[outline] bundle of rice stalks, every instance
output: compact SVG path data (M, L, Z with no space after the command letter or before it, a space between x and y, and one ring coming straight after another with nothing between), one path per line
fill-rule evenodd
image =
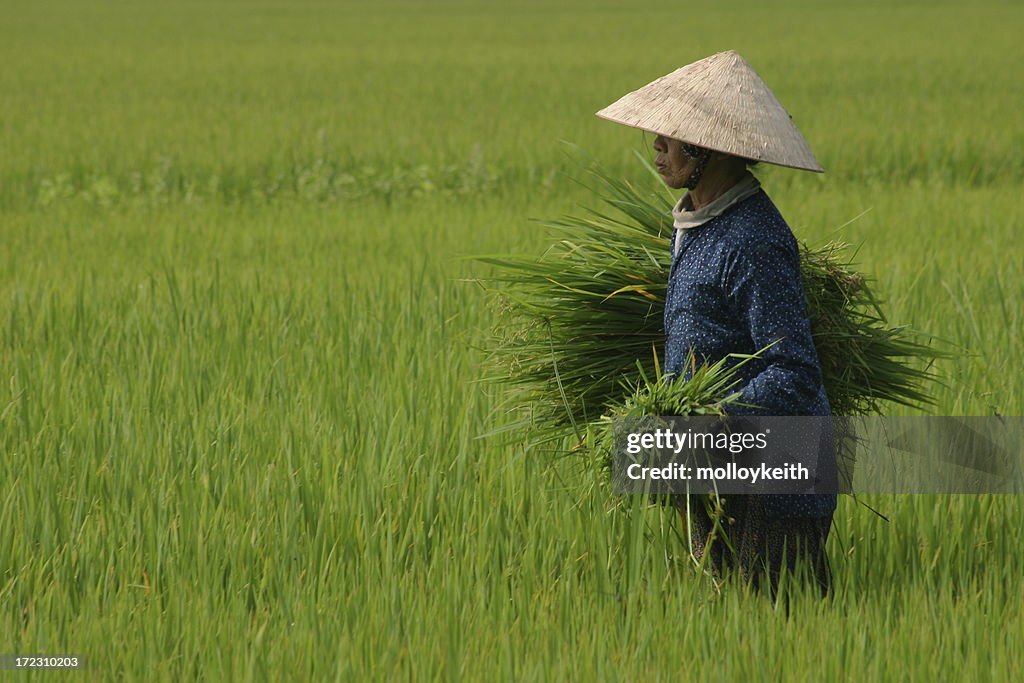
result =
M666 375L649 376L638 363L636 380L627 379L622 382L622 394L596 422L588 425L587 433L579 449L594 457L599 468L607 471L611 469L613 456L614 436L612 421L617 418L638 418L652 416L726 416L726 407L740 398L737 373L744 363L758 355L736 356L742 359L739 363L730 363L731 358L724 358L714 363L695 365L692 352L685 363L696 368L687 381L677 381Z
M663 357L663 309L671 258L670 248L672 195L645 191L596 170L596 193L604 207L544 224L560 237L545 253L538 257L496 256L479 259L498 267L491 279L501 310L492 356L493 378L505 384L507 407L522 412L514 427L528 426L538 442L561 438L573 430L579 437L585 425L595 423L614 406L622 406L630 387L653 392L659 374L658 359ZM930 362L949 354L929 348L922 336L905 327L890 327L866 279L843 256L845 245L833 243L814 249L801 244L801 264L810 323L833 413L840 416L879 413L886 401L909 406L924 406L931 402L924 388L934 379ZM720 403L729 387L724 366L703 375L702 390L675 388L690 398L686 411L660 414L692 414Z

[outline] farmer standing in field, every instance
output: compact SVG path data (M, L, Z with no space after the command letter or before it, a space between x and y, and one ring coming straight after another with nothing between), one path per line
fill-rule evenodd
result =
M739 368L742 406L728 406L728 414L829 416L830 409L808 321L797 243L787 224L748 167L759 162L818 172L823 171L805 140L773 93L740 55L730 50L690 64L630 93L597 113L600 117L655 134L656 167L668 187L689 190L673 208L674 236L665 310L665 371L685 380L693 369L684 362L691 350L698 361L715 362L731 354L751 354L765 348L760 357ZM809 570L825 595L831 585L825 545L836 503L835 494L730 496L724 503L720 527L726 538L716 538L715 523L702 502L680 496L679 508L690 533L691 551L699 561L707 554L716 572L733 565L756 587L766 573L774 595L782 571Z

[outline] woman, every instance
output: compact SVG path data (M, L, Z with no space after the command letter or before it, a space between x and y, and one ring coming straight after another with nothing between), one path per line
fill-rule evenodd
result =
M698 360L713 362L734 353L749 354L765 349L758 359L740 367L742 405L729 408L729 414L829 416L829 406L808 322L796 240L780 214L747 166L762 162L822 172L804 139L767 86L737 52L721 53L682 68L626 96L597 113L600 117L655 133L656 169L669 187L688 190L673 210L675 229L665 311L665 372L685 379L692 370L684 362L691 350ZM830 581L825 545L836 502L833 494L732 496L721 500L719 515L710 515L701 501L692 500L679 504L696 559L708 558L716 572L733 565L756 587L766 574L774 596L782 572L808 569L825 595Z

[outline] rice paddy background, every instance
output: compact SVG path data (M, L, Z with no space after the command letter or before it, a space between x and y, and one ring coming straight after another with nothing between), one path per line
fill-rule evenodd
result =
M844 498L829 545L838 593L829 604L797 591L787 614L729 584L719 590L691 570L676 518L659 508L609 515L614 502L592 473L480 436L496 426L494 390L476 382L491 314L472 279L487 269L458 256L497 251L540 252L547 238L529 219L554 217L593 200L570 177L582 168L571 144L623 177L644 178L632 154L651 140L592 116L600 106L676 67L722 49L738 49L773 87L829 171L824 177L766 168L758 174L800 238L814 244L837 238L854 243L894 321L911 323L971 350L947 366L936 414L1022 415L1024 162L1023 9L1012 3L730 3L729 11L670 3L520 2L17 2L6 2L0 35L0 619L0 652L80 654L89 668L67 679L630 679L911 680L1010 679L1023 668L1024 510L1015 496L878 496L867 499L889 522Z

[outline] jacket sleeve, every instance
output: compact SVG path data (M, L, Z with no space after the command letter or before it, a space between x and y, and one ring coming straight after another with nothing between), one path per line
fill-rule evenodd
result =
M735 313L747 328L755 350L761 350L760 372L743 387L740 400L746 406L732 406L728 412L732 414L791 415L807 414L821 387L821 372L810 330L800 270L798 249L794 240L790 242L769 241L749 243L732 255L725 272L725 290Z

